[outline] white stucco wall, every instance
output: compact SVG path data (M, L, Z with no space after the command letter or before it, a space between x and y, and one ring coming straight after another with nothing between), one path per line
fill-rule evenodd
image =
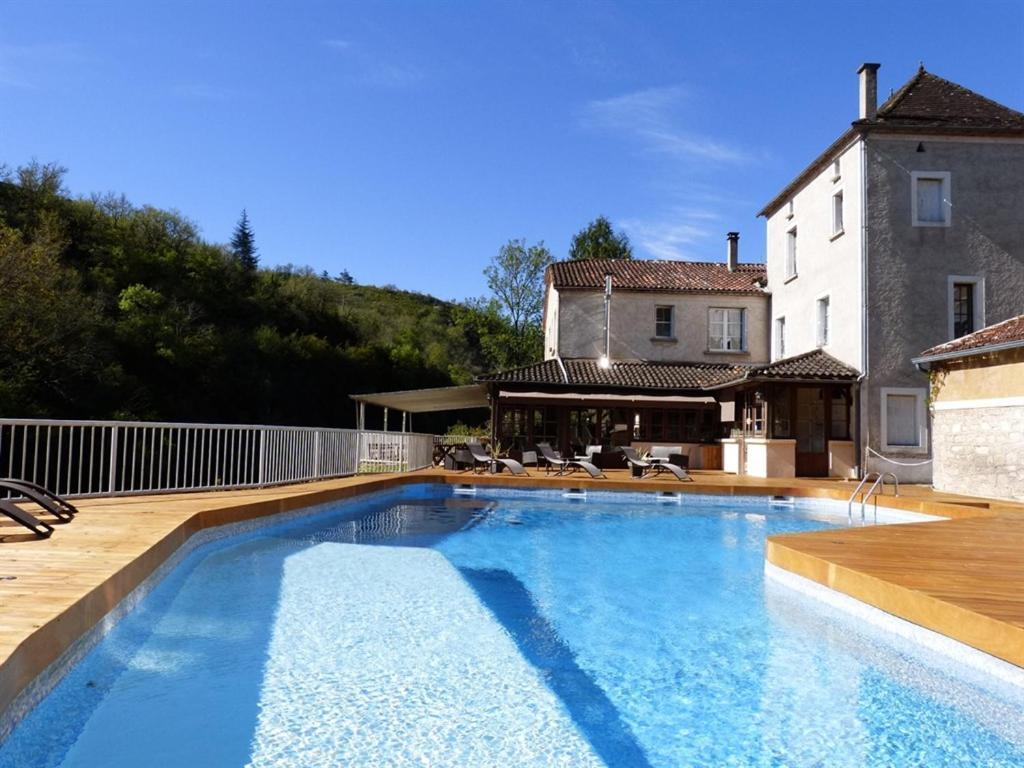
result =
M546 288L544 318L544 360L553 359L558 353L559 305L559 291L549 283Z
M761 294L747 295L633 292L621 290L613 293L611 311L611 355L613 359L635 359L657 361L688 361L762 363L768 361L768 296ZM564 290L557 293L557 343L560 355L566 358L596 358L604 353L604 292ZM747 347L745 353L710 352L708 348L709 312L711 308L746 308L746 327ZM655 309L659 306L673 306L674 340L655 340Z
M786 319L785 357L791 357L817 348L817 300L826 294L830 301L830 339L825 351L859 370L863 370L862 352L861 295L862 272L861 265L861 144L858 139L840 154L840 176L836 181L831 163L794 195L792 217L786 204L768 218L766 235L768 286L772 299L770 330L772 359L778 359L775 321L779 316ZM787 234L794 226L797 230L797 277L786 279ZM844 233L836 237L833 233L833 195L841 190L843 194L844 212Z

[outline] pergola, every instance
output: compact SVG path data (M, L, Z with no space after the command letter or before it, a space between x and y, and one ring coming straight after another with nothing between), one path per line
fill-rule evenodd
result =
M350 396L357 404L357 425L360 430L365 429L365 405L369 404L384 408L384 431L388 430L389 411L394 410L402 413L402 432L412 431L411 414L490 407L486 386L478 384L467 385L387 392L360 394Z

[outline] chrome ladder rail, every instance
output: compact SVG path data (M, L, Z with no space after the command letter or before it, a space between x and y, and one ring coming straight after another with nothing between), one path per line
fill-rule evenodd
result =
M894 496L899 496L899 479L893 472L868 472L848 499L848 520L852 525L852 505L857 495L862 490L863 486L874 478L874 482L866 493L861 498L861 523L866 521L866 504L876 492L880 485L884 491L886 477L891 477L894 485ZM876 499L874 520L877 524L877 501Z

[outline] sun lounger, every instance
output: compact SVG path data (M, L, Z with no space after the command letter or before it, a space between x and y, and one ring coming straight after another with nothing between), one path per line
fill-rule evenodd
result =
M63 522L70 522L78 511L74 506L58 495L33 482L15 478L1 478L0 483L0 491L8 491L16 495L21 496L35 503Z
M593 478L601 478L605 477L602 471L589 461L575 459L571 460L561 458L551 447L549 443L543 442L537 444L537 448L541 455L549 466L557 469L556 474L560 475L580 469L584 470Z
M638 471L641 478L651 475L658 475L667 472L673 475L680 481L692 481L692 477L683 469L666 461L660 462L650 462L640 458L635 448L623 445L620 449L623 453L629 466Z
M41 538L48 538L54 530L52 526L45 522L39 520L29 513L22 510L11 501L7 499L0 499L0 513L30 530L37 536Z
M499 458L493 457L486 453L485 449L480 443L470 442L467 447L474 461L474 468L478 466L482 465L488 468L498 465L508 468L512 474L521 476L528 475L522 464L512 459L506 458Z

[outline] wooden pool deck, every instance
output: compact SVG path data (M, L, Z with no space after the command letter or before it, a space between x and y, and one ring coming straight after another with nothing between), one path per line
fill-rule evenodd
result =
M528 478L428 470L400 475L372 475L266 489L79 500L80 514L70 523L57 526L53 537L42 541L4 520L0 524L0 714L22 690L194 534L205 528L251 519L412 482L436 482L620 490L669 491L734 495L776 495L847 499L855 484L837 480L739 478L719 472L694 472L695 483L680 483L671 477L637 482L624 471L610 471L606 479L546 476L533 470ZM883 506L950 517L949 521L826 531L771 537L765 557L774 564L1020 666L1024 666L1024 505L938 493L920 486L908 486L898 498L884 497Z

